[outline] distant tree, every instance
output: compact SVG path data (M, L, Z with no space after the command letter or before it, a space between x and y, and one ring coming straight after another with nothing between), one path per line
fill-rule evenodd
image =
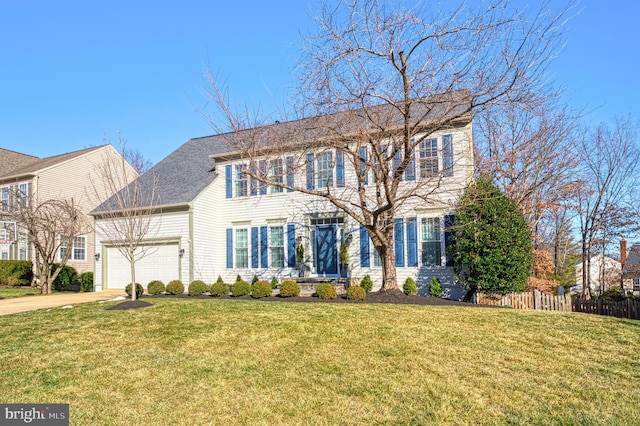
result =
M525 290L527 286L527 280L532 271L532 239L529 227L523 216L514 203L493 184L489 176L483 174L477 181L469 186L462 198L456 214L452 242L448 249L448 253L454 260L454 267L457 278L466 284L471 291L505 294Z
M610 235L614 235L618 229L630 226L628 219L633 219L631 215L624 213L626 205L638 188L633 186L640 157L640 152L637 145L637 125L630 117L616 119L612 126L603 122L591 131L584 131L574 143L580 160L580 167L577 173L580 185L580 189L573 199L574 207L579 221L582 269L582 283L591 283L590 270L590 259L598 245L604 250ZM583 285L581 297L587 299L591 297L589 285Z

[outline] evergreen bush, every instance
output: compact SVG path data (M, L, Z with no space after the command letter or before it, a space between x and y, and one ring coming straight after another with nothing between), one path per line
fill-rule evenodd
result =
M137 282L135 286L136 290L136 298L140 298L144 291L144 288L138 283ZM126 287L125 290L126 294L129 296L131 296L132 288L132 286L130 282Z
M216 297L218 297L229 294L229 286L220 279L213 284L212 284L209 291L211 296Z
M327 300L335 299L337 298L337 294L335 289L331 284L327 283L322 283L317 286L316 290L316 294L320 299Z
M81 290L87 292L89 292L93 290L94 278L94 273L90 271L86 271L88 272L84 272L79 276L79 280L81 284Z
M436 277L433 277L430 282L429 287L429 294L434 297L441 297L442 295L442 288L440 280Z
M202 281L200 280L193 280L195 281L191 282L188 288L188 292L190 296L199 296L203 294L209 290L208 286Z
M373 283L371 278L369 275L365 275L365 276L360 282L360 287L364 288L367 293L372 291L373 287Z
M32 280L33 274L32 275L33 266L31 261L17 260L0 260L0 284L5 285L10 285L25 286L30 284Z
M296 297L300 295L301 290L299 286L296 281L292 280L284 280L280 285L280 297Z
M166 292L172 295L176 295L183 294L184 292L184 287L183 283L179 280L172 280L167 284L166 288Z
M230 291L232 296L236 297L249 295L251 292L251 287L246 281L240 280L241 281L236 281L231 287Z
M274 276L273 278L272 276L271 285L272 289L276 289L279 283L277 278Z
M412 277L408 277L405 281L403 287L403 291L406 295L411 296L417 294L418 290L415 281Z
M158 280L154 280L150 282L149 282L147 286L147 290L148 294L152 295L156 295L161 294L165 292L165 286L163 282Z
M366 296L366 291L363 287L357 286L351 286L347 289L346 294L346 298L350 300L364 300Z
M78 275L76 269L66 264L61 270L56 278L52 284L52 290L61 291L75 283ZM52 266L52 273L60 268L60 264L54 263Z
M272 295L272 285L268 282L263 280L259 280L252 284L251 289L251 296L254 298L260 298L270 296Z

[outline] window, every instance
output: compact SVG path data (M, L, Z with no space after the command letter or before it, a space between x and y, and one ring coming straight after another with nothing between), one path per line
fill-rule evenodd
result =
M269 246L271 261L271 267L279 268L284 267L284 263L285 259L284 254L284 236L283 229L285 229L282 226L278 227L270 227L270 239Z
M319 154L317 159L318 167L317 175L318 183L317 187L320 188L333 187L333 153L329 151Z
M275 159L270 161L270 177L273 182L284 183L284 178L283 159ZM272 193L279 193L283 192L282 186L272 185L270 191Z
M441 266L441 247L440 224L440 218L423 218L421 222L422 259L422 266Z
M419 153L420 161L419 159L420 175L421 178L430 178L437 174L439 170L438 163L438 154L437 139L428 139L420 143Z
M2 190L2 196L1 194L2 200L1 199L2 204L2 210L4 211L8 211L9 207L9 187L3 187Z
M70 254L69 255L69 260L84 261L86 260L86 236L79 236L74 239ZM61 241L59 255L60 259L64 258L66 252L69 248L69 239L64 239Z
M373 247L373 266L376 267L381 267L382 265L381 259L379 254L375 247Z
M28 187L27 183L21 183L19 186L18 199L21 207L26 208L28 205Z
M26 234L21 234L18 241L19 259L20 260L29 260L28 257L28 249L27 238Z
M633 281L633 292L640 291L640 279L638 278L634 278Z
M248 229L236 229L236 268L248 268L248 255L249 251L248 244Z
M244 165L235 165L236 179L236 196L243 197L248 195L248 181L247 176L244 172Z

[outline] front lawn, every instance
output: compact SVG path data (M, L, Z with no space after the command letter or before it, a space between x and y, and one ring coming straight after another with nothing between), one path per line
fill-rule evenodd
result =
M10 286L12 287L0 287L0 298L6 298L4 299L12 298L28 296L37 295L41 295L41 290L37 288L31 287L16 287Z
M153 299L154 307L125 311L104 310L114 303L81 305L75 308L33 312L0 317L1 402L8 403L70 403L71 424L199 424L621 424L640 424L640 322L579 314L480 308L400 305L276 303L249 300Z

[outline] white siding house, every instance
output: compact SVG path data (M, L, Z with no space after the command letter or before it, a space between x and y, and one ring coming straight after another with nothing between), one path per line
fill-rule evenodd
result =
M298 273L295 251L300 244L304 247L306 268L310 277L340 277L339 250L341 242L348 246L350 273L356 279L369 273L378 289L381 284L382 273L379 260L367 233L358 222L329 202L316 196L263 184L241 172L248 167L246 158L228 148L223 134L188 141L146 173L141 179L157 178L162 210L158 217L161 222L157 233L149 237L149 244L175 244L174 250L151 255L150 264L178 264L177 268L145 272L138 282L144 286L152 279L180 279L186 284L196 279L211 283L219 276L232 283L238 274L248 281L255 275L263 279L297 277ZM396 265L400 287L407 277L414 277L424 293L429 280L436 275L443 282L446 295L456 299L462 297L462 290L454 285L451 264L445 253L448 237L447 226L452 221L456 204L466 184L472 179L473 165L472 120L468 117L429 135L415 152L401 185L408 188L424 181L415 176L443 173L428 201L415 198L402 204L394 221ZM315 187L325 185L333 190L347 192L360 171L351 166L337 149L319 148L316 153L307 148L301 156L294 144L290 150L268 160L255 159L258 167L280 175L285 183ZM113 279L121 264L113 265L110 253L97 268L97 280L103 288L121 288L129 282L124 279ZM115 242L96 237L96 251L106 253ZM365 191L375 191L375 185L366 185ZM361 155L372 155L362 150Z

